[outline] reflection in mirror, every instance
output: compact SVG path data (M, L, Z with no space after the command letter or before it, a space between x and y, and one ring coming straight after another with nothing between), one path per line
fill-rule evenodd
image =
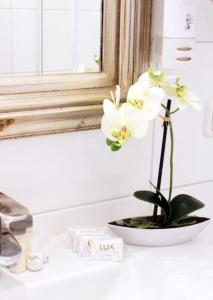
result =
M102 12L102 0L4 0L0 0L0 77L11 76L40 75L47 74L66 73L99 72L101 68L101 44Z

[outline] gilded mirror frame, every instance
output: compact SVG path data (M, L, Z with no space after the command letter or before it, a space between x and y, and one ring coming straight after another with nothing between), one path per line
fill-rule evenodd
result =
M102 103L104 98L109 97L110 91L114 89L116 84L120 84L122 88L122 97L125 97L128 88L137 78L142 71L147 67L149 59L150 45L151 10L152 4L152 0L103 0L102 65L102 72L96 73L72 74L18 77L0 79L0 139L30 136L75 131L99 128L102 111Z

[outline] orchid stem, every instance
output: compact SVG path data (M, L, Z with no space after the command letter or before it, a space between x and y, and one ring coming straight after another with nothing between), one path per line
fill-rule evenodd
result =
M170 127L170 143L171 147L170 152L170 179L169 192L169 196L168 201L170 202L172 198L173 182L173 164L174 148L174 135L173 128L171 120L170 121L169 125Z
M160 105L170 114L168 115L174 114L180 110L181 109L177 108L173 111L171 112L168 111L167 107L163 104Z
M166 143L167 133L168 123L170 122L164 121L163 128L164 126L163 135L161 150L160 159L158 175L157 186L157 188L160 192L162 176L164 160L165 152ZM171 104L171 100L169 99L167 102L167 106L165 106L166 114L165 112L165 117L169 117ZM153 220L156 221L157 217L158 210L158 206L156 204L154 207L153 216ZM163 103L162 106L164 107ZM157 193L158 195L158 192Z
M175 113L179 111L179 108L175 109L174 111L170 112L170 115Z

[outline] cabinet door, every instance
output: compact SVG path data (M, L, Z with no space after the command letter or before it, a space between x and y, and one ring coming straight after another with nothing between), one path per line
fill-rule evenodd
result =
M164 17L163 15L164 21L164 36L170 38L193 38L194 36L194 28L195 10L196 6L194 0L176 0L170 1L172 0L164 0ZM158 0L157 1L159 4Z

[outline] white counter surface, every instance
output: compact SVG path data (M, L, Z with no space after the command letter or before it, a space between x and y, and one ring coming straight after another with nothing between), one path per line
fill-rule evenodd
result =
M2 276L0 280L0 296L7 292L12 296L7 299L12 299L20 300L17 296L13 298L12 293L12 288L15 281L19 290L19 294L23 293L20 299L41 300L107 300L135 300L139 299L160 300L186 300L213 300L213 224L210 224L196 239L188 243L176 246L160 248L151 248L130 246L126 246L125 250L124 259L121 263L99 262L95 262L85 258L80 258L76 255L72 253L64 247L64 237L60 236L51 240L51 254L50 261L41 272L33 273L28 272L16 276L2 270ZM8 280L11 280L11 289L8 291Z

